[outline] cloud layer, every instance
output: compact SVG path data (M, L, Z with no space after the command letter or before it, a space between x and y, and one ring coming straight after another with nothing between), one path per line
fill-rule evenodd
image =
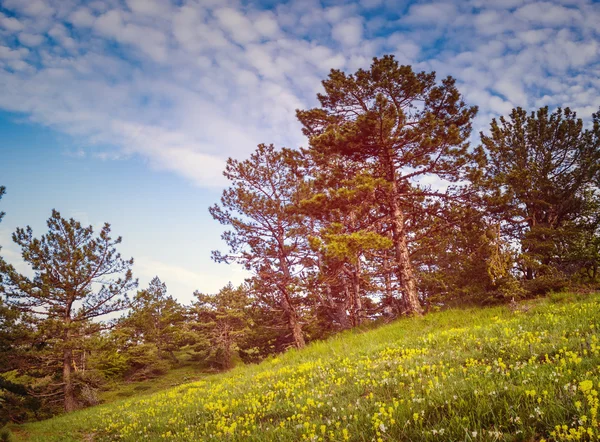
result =
M555 2L512 0L499 2L484 0L419 2L360 0L353 4L308 0L273 2L271 7L231 0L186 0L171 4L165 0L98 0L84 3L76 0L4 0L0 5L0 107L77 137L94 154L102 156L140 155L154 167L171 170L203 186L222 186L221 169L227 156L245 157L259 141L294 146L303 142L294 114L295 109L314 105L320 82L332 67L352 71L369 65L371 57L393 52L402 63L456 77L467 101L480 107L476 128L485 128L491 117L508 113L512 107L571 106L585 117L598 110L600 99L600 4L582 0Z

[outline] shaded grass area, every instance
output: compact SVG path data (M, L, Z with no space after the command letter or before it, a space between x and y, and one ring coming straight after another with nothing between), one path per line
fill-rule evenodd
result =
M114 382L108 385L104 390L99 393L99 398L102 403L110 403L122 399L137 396L144 394L151 394L186 383L197 381L207 375L197 363L182 362L179 366L170 370L166 373L155 378L136 382Z
M304 351L293 350L257 365L239 367L227 373L212 376L159 393L119 401L17 428L21 440L43 441L96 440L152 440L303 441L494 440L521 441L538 440L598 440L598 396L600 373L600 296L572 297L565 295L512 310L505 307L453 310L430 314L422 318L407 318L368 332L348 331L323 342L313 343Z
M110 407L113 402L122 401L126 398L139 398L169 389L183 384L197 381L207 376L207 372L195 362L190 361L189 354L178 354L180 365L171 369L166 373L158 377L134 382L122 381L114 381L109 383L99 392L98 397L102 405L92 407L39 422L35 422L25 425L9 427L16 440L61 441L86 441L95 439L95 432L90 430L89 425L98 409L105 407Z

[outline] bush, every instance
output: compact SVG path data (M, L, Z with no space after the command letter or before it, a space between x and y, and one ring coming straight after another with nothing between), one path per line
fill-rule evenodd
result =
M0 442L12 442L15 440L13 435L11 431L7 428L5 427L1 429L0 430Z
M126 356L115 350L112 351L102 352L98 352L93 363L93 366L102 372L106 378L120 377L128 370L128 361Z
M559 273L553 273L551 274L542 275L530 280L525 280L523 283L523 287L529 294L534 296L543 295L553 292L560 292L569 287L569 280L563 275Z
M166 360L160 360L160 359L143 366L140 366L129 374L127 377L129 381L139 381L154 378L167 373L171 367L171 363Z

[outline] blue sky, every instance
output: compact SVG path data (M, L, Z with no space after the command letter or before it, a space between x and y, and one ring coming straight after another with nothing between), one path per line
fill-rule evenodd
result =
M252 2L225 0L92 0L0 0L0 183L9 189L0 206L7 214L0 227L2 254L18 265L18 250L11 244L10 233L18 226L31 225L39 236L53 207L88 224L112 223L114 233L123 236L122 254L136 258L135 273L144 287L155 274L166 282L171 293L186 303L195 289L213 293L229 281L240 282L245 274L240 269L210 262L210 250L224 246L219 239L220 227L208 214L207 207L217 201L225 183L221 173L226 157L244 158L261 142L290 146L305 144L294 115L295 109L313 106L321 81L332 67L352 71L369 65L371 57L389 53L418 70L437 71L439 76L454 75L467 102L480 107L474 131L485 130L492 117L509 113L511 107L570 106L586 119L600 107L600 3L582 0L544 2L523 0L408 1L363 0L352 2L303 0Z

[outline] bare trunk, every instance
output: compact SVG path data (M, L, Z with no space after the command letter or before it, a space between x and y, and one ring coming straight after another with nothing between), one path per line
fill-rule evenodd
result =
M361 325L363 312L362 311L362 302L360 292L360 261L356 261L358 263L353 266L352 279L352 322L353 326L357 326Z
M393 293L392 282L392 276L388 254L388 252L386 251L383 258L384 286L384 314L387 318L389 320L397 317L399 313L398 303L398 299L394 297Z
M419 300L416 284L409 253L404 228L404 214L399 203L399 192L394 170L390 158L389 163L389 173L388 178L392 186L391 198L392 220L391 218L392 230L392 239L394 244L397 276L401 287L403 291L403 304L407 313L413 315L423 315L423 310Z
M293 337L294 343L297 348L304 348L306 344L304 339L303 332L299 320L295 307L291 304L291 300L288 293L285 289L282 306L287 317L288 325Z
M289 285L291 281L291 274L283 251L281 249L279 259L280 266L284 279L283 283L279 285L279 287L282 297L282 307L287 317L288 325L293 337L295 346L298 348L304 348L306 344L304 338L302 329L295 306L293 305L289 291ZM279 244L283 244L283 240L281 240Z
M63 352L63 372L64 394L64 407L66 412L70 412L75 410L76 406L74 394L74 389L72 377L72 368L73 358L72 349L66 347ZM68 332L64 336L68 338ZM66 341L65 343L67 346L68 344Z
M383 265L384 277L385 297L391 306L393 303L393 294L392 289L391 274L389 264L389 259L386 251L384 255L384 261Z
M526 280L532 280L533 278L533 271L532 267L528 266L527 265L525 276Z
M331 285L325 280L323 283L325 294L325 300L320 302L329 310L328 314L333 320L337 321L342 329L348 329L352 327L348 317L347 310L347 303L345 298L343 303L336 302L333 297ZM322 264L322 257L320 253L317 253L317 259L318 267L321 275L325 275L325 271Z
M224 364L223 364L225 369L229 369L232 368L232 344L228 331L224 332L226 333L224 340L223 353Z
M331 312L331 314L340 325L341 329L349 329L352 325L348 318L346 302L340 303L335 302L332 296L330 284L326 284L325 287L327 307Z

